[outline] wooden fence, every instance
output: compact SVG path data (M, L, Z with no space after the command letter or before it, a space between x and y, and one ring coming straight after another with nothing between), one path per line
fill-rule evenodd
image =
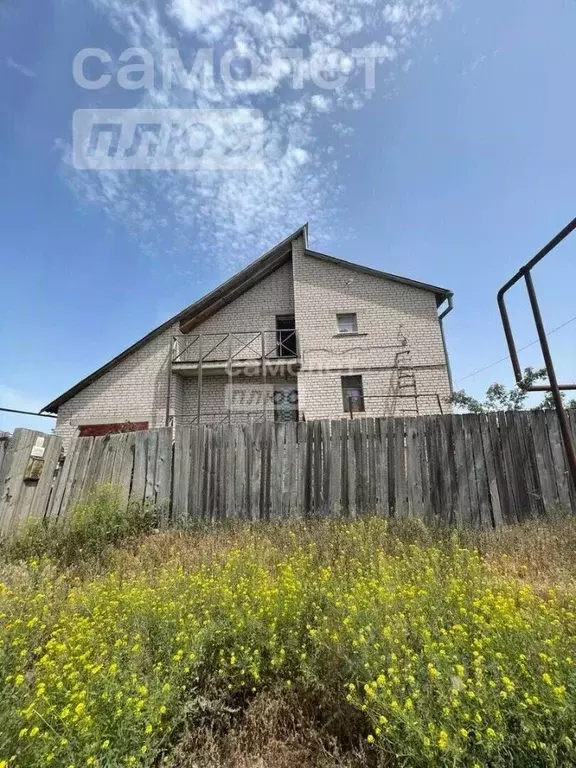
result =
M100 437L77 438L64 462L60 457L61 439L21 429L0 449L0 532L8 533L29 517L61 517L92 488L105 482L118 486L126 502L147 500L162 507L164 518L180 525L195 520L212 521L237 518L256 520L296 517L357 516L370 513L398 517L416 517L458 525L492 528L560 510L576 510L576 490L568 472L557 419L554 411L492 413L488 414L302 422L178 427L174 433L168 428ZM570 412L571 426L576 436L576 412Z
M264 519L297 516L355 516L368 513L398 517L419 517L453 524L489 527L518 521L559 509L576 509L576 493L568 473L555 411L539 412L512 412L484 415L455 415L397 419L367 419L299 423L188 427L177 430L174 457L173 513L174 520L238 518ZM576 414L571 413L572 427L576 433Z
M4 449L0 444L0 534L6 534L16 529L29 518L47 517L57 518L65 515L79 499L84 498L94 487L109 483L117 487L126 503L148 501L158 506L165 515L169 514L172 479L173 436L170 427L142 432L123 433L109 436L76 438L65 460L62 455L62 442L60 437L18 428L12 437L5 441Z

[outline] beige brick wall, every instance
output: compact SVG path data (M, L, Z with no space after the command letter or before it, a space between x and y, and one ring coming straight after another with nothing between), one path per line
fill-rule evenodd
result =
M293 244L293 263L296 325L298 329L302 368L298 376L300 409L307 419L343 417L341 375L362 375L367 415L398 414L404 412L415 413L414 398L400 400L384 397L397 391L397 373L395 367L398 354L408 350L407 362L415 374L418 393L439 393L443 399L450 395L450 387L434 293L362 273L306 255L304 241L302 237ZM336 314L351 312L357 313L358 336L338 336ZM438 413L436 397L419 398L420 413ZM449 412L449 404L442 402L443 408Z
M103 423L115 421L149 421L151 427L164 426L166 419L169 350L173 337L180 329L176 326L153 339L60 407L55 431L68 443L77 433L79 425L89 423ZM200 325L194 332L211 333L275 329L275 314L291 314L294 310L293 285L291 264L289 261L233 302ZM170 413L178 419L178 414L196 413L196 400L192 392L195 384L175 374L172 378ZM204 383L203 411L214 412L225 410L225 377L215 378L211 381L205 376ZM273 344L274 333L269 338Z
M261 419L265 399L266 407L266 419L274 418L274 392L278 389L298 388L296 377L286 376L268 377L264 380L261 376L234 376L231 385L226 376L218 375L203 376L202 391L202 406L201 423L220 421L228 415L229 402L232 402L232 421L241 422ZM183 408L178 423L197 423L198 388L196 378L185 378L183 384Z
M227 305L190 333L218 333L270 330L268 346L275 346L275 315L295 313L302 369L297 375L300 415L308 419L340 417L344 415L341 388L341 375L362 374L367 414L414 413L414 405L383 397L395 392L397 373L394 368L397 353L408 349L419 393L438 393L444 398L451 394L435 300L432 293L322 261L304 254L304 240L293 243L292 259L233 302ZM146 420L153 426L165 425L170 341L179 328L172 326L60 407L55 431L68 443L80 424ZM197 379L173 375L170 412L180 422L190 422L197 412ZM258 377L234 376L233 388L237 418L260 408L263 383ZM205 375L203 381L203 413L227 413L229 393L226 375ZM336 313L355 312L358 317L358 336L338 337ZM269 377L265 385L268 415L273 411L272 394L277 386L295 386L296 378L292 376ZM419 402L420 413L438 413L437 402L433 396ZM250 402L259 402L254 409Z
M252 331L268 331L271 346L275 344L276 315L294 314L294 293L291 261L288 261L249 290L195 328L189 335L202 334L220 334L232 331L238 334L245 344L251 338L246 333ZM248 357L257 356L260 350L259 341L253 343L254 349L252 356L249 347L242 353ZM217 355L228 350L225 342L219 349ZM217 343L219 338L215 337L212 343ZM209 345L208 336L204 344ZM205 345L204 352L210 347Z
M156 427L165 425L168 378L168 364L171 340L176 327L156 337L114 367L60 407L56 425L56 433L64 438L66 445L77 433L79 425L90 423L104 423L114 421L149 421L150 426Z

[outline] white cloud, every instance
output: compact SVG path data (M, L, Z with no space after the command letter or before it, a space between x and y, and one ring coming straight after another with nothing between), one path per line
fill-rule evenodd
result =
M329 112L332 107L332 101L326 96L322 94L314 94L310 100L313 107L319 112Z
M351 50L365 47L365 32L378 39L369 46L391 65L413 46L415 36L447 7L449 0L399 0L383 9L376 0L272 0L265 6L251 0L171 0L165 5L158 0L91 0L130 45L148 48L159 62L164 48L179 48L183 63L190 69L193 54L201 47L216 44L217 59L228 49L257 62L257 72L249 79L205 79L199 71L189 77L190 88L161 87L144 95L140 107L224 108L251 107L262 111L267 121L263 170L223 172L76 172L65 161L62 172L82 201L102 207L113 220L121 222L137 239L144 249L162 256L176 270L198 264L198 255L190 253L192 239L224 270L228 272L307 220L316 236L329 239L336 220L333 208L338 183L333 145L319 134L322 113L338 114L337 134L347 135L346 112L360 109L374 93L365 89L364 72L351 57ZM286 48L302 47L302 62L285 57ZM385 79L377 69L376 86L385 91ZM347 82L338 83L343 74L350 77ZM327 86L319 89L318 79Z
M29 68L17 62L10 57L6 57L6 64L9 68L13 69L29 79L32 79L36 77L36 72Z
M332 123L332 128L339 136L344 137L351 135L354 131L353 127L349 125L340 122Z

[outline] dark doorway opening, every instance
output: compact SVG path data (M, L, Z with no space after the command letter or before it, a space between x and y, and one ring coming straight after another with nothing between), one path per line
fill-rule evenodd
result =
M297 350L295 324L295 315L280 315L276 317L276 330L277 352L277 357L297 357Z
M297 388L287 387L276 387L274 391L274 417L275 421L280 422L298 421L298 392Z

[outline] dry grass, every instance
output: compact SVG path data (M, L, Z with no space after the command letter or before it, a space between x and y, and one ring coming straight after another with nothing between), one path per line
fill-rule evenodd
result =
M282 691L262 693L256 696L246 709L229 728L215 730L206 724L201 727L187 727L178 745L165 765L170 768L296 768L360 768L375 764L375 754L369 755L361 739L355 744L344 744L335 732L334 723L321 720L319 711L313 702L304 702L295 695L291 696Z
M525 581L538 590L544 592L551 589L573 592L576 585L576 520L572 517L560 514L549 520L533 520L517 526L510 526L498 531L468 533L463 536L463 543L471 548L477 548L488 562L492 563L503 576L518 578Z
M534 520L495 531L459 531L443 527L430 527L417 520L389 521L387 539L379 538L378 549L393 555L397 553L399 543L412 543L422 546L451 546L456 542L469 549L476 550L505 577L519 578L542 592L552 588L572 591L576 586L576 518L559 513L552 518ZM177 558L187 570L225 559L233 549L257 550L260 557L264 558L272 551L291 551L296 539L301 547L313 546L319 565L330 565L336 553L348 552L352 560L355 556L354 543L340 520L317 520L286 523L237 523L215 528L204 527L193 530L166 530L134 538L119 549L111 549L104 566L120 565L124 568L139 568L144 553L150 564L160 566L168 560ZM371 518L354 522L356 529L370 526ZM87 564L82 562L77 565L82 568ZM88 566L91 570L95 565L89 562Z

